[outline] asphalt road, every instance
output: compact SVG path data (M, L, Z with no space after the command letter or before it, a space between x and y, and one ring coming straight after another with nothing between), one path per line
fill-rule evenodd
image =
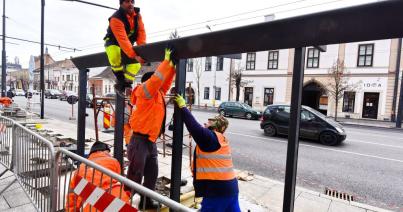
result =
M342 145L335 147L327 147L313 141L300 141L297 181L298 186L321 192L327 187L353 195L356 201L379 207L396 211L403 211L403 132L384 129L345 127L347 134L347 139ZM241 119L229 118L230 124L226 134L231 143L235 168L251 171L256 174L284 182L287 144L287 137L277 137L273 138L265 136L259 125L259 121L252 121ZM58 100L45 100L45 116L67 121L71 114L71 106ZM207 119L216 114L208 112L193 111L193 115L203 124ZM87 127L93 127L92 110L87 109L88 116L87 121ZM21 97L16 97L15 102L25 104L25 99Z

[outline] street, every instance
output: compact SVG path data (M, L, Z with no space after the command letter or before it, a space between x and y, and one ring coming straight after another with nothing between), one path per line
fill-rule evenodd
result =
M324 146L313 141L301 140L299 151L297 185L309 189L323 193L326 187L353 195L356 201L379 207L396 211L403 211L403 179L403 131L370 128L345 127L347 134L347 139L342 145L334 147ZM276 180L284 181L286 159L287 137L266 137L260 128L259 121L251 121L242 119L228 118L230 123L226 134L231 143L235 168L250 171L256 174ZM45 117L53 118L67 121L71 114L71 106L66 103L55 99L50 100L45 99ZM216 115L210 112L194 111L193 113L200 123L204 123L207 118ZM87 128L93 127L93 110L87 109ZM15 97L15 102L22 106L26 105L25 97ZM166 121L170 120L172 109L170 109ZM39 112L39 106L35 106L34 112ZM75 114L77 111L77 105L75 105ZM184 143L189 142L184 137ZM183 154L188 154L186 149Z

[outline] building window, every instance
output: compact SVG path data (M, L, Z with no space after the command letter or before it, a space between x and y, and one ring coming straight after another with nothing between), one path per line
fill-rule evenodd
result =
M212 57L206 57L205 66L205 71L211 71L212 63Z
M66 81L70 81L70 75L66 75L66 79L67 77Z
M247 53L246 60L246 70L255 70L255 69L256 53Z
M187 72L193 72L193 59L189 59L187 60L187 64L186 68Z
M215 100L221 100L221 88L220 87L216 87L215 90Z
M355 92L344 92L343 103L343 107L342 112L345 112L354 113L355 96Z
M111 93L111 85L109 85L109 93Z
M358 53L357 66L360 67L369 67L373 65L373 58L374 48L374 44L361 44L360 46L359 44Z
M209 92L210 88L209 87L205 87L204 90L204 99L209 99Z
M270 105L273 104L274 94L274 88L265 88L264 91L264 106Z
M268 69L278 69L278 61L279 51L269 51L268 58Z
M62 75L62 81L65 81L65 75Z
M108 88L106 84L105 87L105 94L108 93L108 89L107 91Z
M319 68L319 62L320 54L318 49L314 48L309 48L308 51L307 64L307 68Z
M217 57L216 71L222 71L223 70L224 58L222 57Z

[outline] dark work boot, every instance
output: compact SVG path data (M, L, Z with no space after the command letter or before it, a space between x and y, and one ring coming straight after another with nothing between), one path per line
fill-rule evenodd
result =
M146 209L146 210L151 209L157 209L159 207L159 203L147 197L145 197L142 195L140 195L140 199L141 197L138 208L139 210ZM144 199L146 200L144 204Z

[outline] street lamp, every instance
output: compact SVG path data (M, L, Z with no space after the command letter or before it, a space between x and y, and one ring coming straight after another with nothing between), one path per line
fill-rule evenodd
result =
M5 13L5 0L3 0L3 25L2 46L3 44L2 53L2 81L1 92L1 96L4 97L6 96L6 66L7 66L6 62L6 58L5 43L6 43L5 36L5 26L6 28L5 21L6 23L5 18L6 18Z

